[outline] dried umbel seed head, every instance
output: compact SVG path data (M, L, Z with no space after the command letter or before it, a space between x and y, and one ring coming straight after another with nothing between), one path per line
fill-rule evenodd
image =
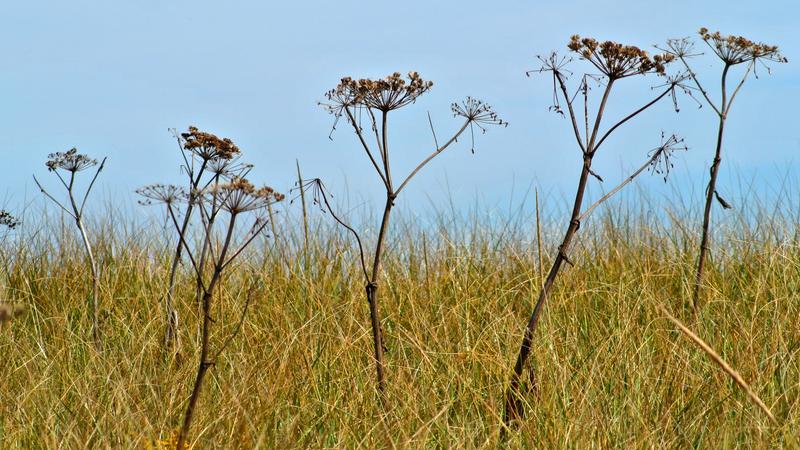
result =
M355 80L349 77L343 78L337 87L325 94L331 104L325 106L332 111L331 107L364 106L386 112L401 108L413 102L420 96L432 88L433 82L422 79L417 72L408 72L407 80L403 78L398 71L385 78L376 80L368 79Z
M661 144L649 152L648 156L652 157L649 169L652 174L662 176L664 181L666 182L669 174L674 165L672 158L675 151L687 151L688 147L684 144L684 139L673 134L668 137L662 132L661 135Z
M454 116L460 116L479 126L483 130L483 125L496 125L507 126L508 122L500 119L496 113L492 110L491 106L477 99L468 96L465 100L460 103L454 103L450 106Z
M186 200L188 196L183 188L175 185L153 184L137 189L135 192L145 198L138 202L143 205L151 205L155 203L160 204L165 204L169 206Z
M82 171L97 164L97 160L87 157L89 156L77 153L77 148L73 148L65 152L59 152L48 154L48 160L45 164L50 172L62 169L73 173Z
M203 196L206 201L211 202L217 202L220 206L220 208L232 214L236 214L249 211L265 208L272 204L283 200L285 195L275 192L271 187L265 186L256 188L252 183L245 179L240 177L234 177L231 181L212 186L203 191Z
M630 76L651 73L656 73L660 75L665 75L665 65L674 60L675 56L669 53L658 54L651 57L647 52L635 46L628 46L610 41L599 42L591 38L582 38L578 35L572 35L568 48L590 62L599 70L610 79L618 79Z
M20 225L20 221L8 212L4 210L0 210L0 226L3 226L9 229L13 229Z
M240 153L239 149L229 138L220 138L213 134L200 131L195 126L190 126L187 132L181 133L182 143L184 149L189 151L200 158L205 161L210 161L216 159L231 159L235 156Z
M789 61L780 54L777 46L754 42L741 36L729 35L721 35L719 31L711 33L706 27L699 29L699 35L709 46L722 61L729 65L734 65L761 59L765 60L785 63Z

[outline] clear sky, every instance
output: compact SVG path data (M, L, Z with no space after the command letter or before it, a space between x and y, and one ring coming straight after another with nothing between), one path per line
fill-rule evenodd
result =
M136 187L153 182L179 182L179 155L167 128L194 126L234 139L257 168L252 178L286 191L294 179L294 159L299 159L305 176L324 178L334 191L347 190L352 198L369 198L380 186L351 133L342 127L328 140L332 118L317 105L342 76L373 77L414 70L436 83L432 91L398 115L391 129L396 172L410 169L432 149L426 113L430 111L440 137L454 131L459 121L449 114L450 103L469 95L488 101L511 126L479 136L474 156L466 140L446 152L404 192L405 204L452 199L469 204L477 197L494 205L534 183L554 195L571 195L580 159L567 121L549 112L551 80L543 76L525 77L525 71L539 67L535 55L564 50L570 35L575 33L647 47L669 38L694 35L700 26L779 45L790 64L773 65L773 74L748 81L731 116L721 189L740 177L774 183L778 173L800 174L797 155L800 149L796 109L800 102L799 7L796 0L741 1L708 0L586 2L582 1L315 1L311 2L174 0L100 1L51 1L29 0L0 5L0 152L5 170L0 182L0 199L11 208L37 196L30 176L35 173L46 177L43 163L48 153L76 146L84 153L110 158L100 183L108 196L128 200ZM595 160L609 187L658 143L661 130L684 135L691 150L677 160L676 181L697 192L711 156L716 131L713 113L684 101L677 116L666 101L616 136ZM612 118L651 96L648 84L633 83L614 99L609 113ZM716 88L719 66L711 59L701 59L697 69L707 84ZM670 190L652 179L643 184L658 193Z

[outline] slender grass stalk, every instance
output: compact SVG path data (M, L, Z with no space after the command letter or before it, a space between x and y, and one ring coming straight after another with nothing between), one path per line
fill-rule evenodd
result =
M303 224L303 266L305 270L308 270L308 263L309 265L308 256L309 232L308 213L305 194L305 191L301 189L300 194L302 210ZM299 163L300 162L296 158L297 182L299 187L301 185L303 180Z
M658 305L659 310L665 315L667 319L677 326L682 333L701 348L714 362L718 366L736 382L753 402L761 409L771 422L777 424L777 420L769 408L735 369L734 369L705 342L681 322L669 313L662 305Z

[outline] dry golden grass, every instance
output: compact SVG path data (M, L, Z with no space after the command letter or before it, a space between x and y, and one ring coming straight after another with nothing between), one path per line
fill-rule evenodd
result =
M191 434L195 448L247 448L498 447L504 392L539 278L531 223L526 220L498 223L479 219L448 227L398 224L385 262L384 295L389 410L377 406L368 311L351 243L333 226L312 223L307 262L302 260L302 235L279 223L279 239L266 242L263 254L249 254L250 263L260 268L266 290L254 300L242 331L210 373ZM775 448L800 438L800 248L790 216L730 222L717 237L707 281L708 299L695 322L689 309L696 237L681 231L695 229L674 216L661 222L649 215L613 210L584 225L571 259L576 264L560 277L534 341L533 357L539 377L539 397L530 396L527 421L510 438L509 447L566 448ZM178 287L185 359L180 365L162 353L164 294L170 248L152 231L94 226L101 279L103 353L91 345L91 321L85 304L91 288L76 239L52 226L18 232L3 249L2 296L23 303L27 311L0 328L0 448L152 448L171 437L180 423L195 373L197 310L188 267ZM664 317L657 305L664 304L736 369L777 418L774 425L738 386ZM233 275L222 292L216 330L225 334L235 323L244 297L245 280Z

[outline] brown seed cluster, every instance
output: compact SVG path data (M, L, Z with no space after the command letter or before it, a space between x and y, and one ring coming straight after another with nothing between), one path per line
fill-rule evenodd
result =
M61 169L74 173L84 170L97 164L97 160L87 157L89 156L77 153L77 148L73 148L65 152L59 152L48 154L48 161L45 163L48 170L52 172Z
M404 79L398 71L385 78L376 80L368 79L355 80L349 77L342 78L337 87L325 94L331 104L328 110L335 111L336 107L363 106L386 112L401 108L413 102L420 96L432 88L433 82L422 79L416 71L408 72L408 80Z
M721 59L728 65L734 65L759 59L763 59L778 62L788 62L788 60L780 54L777 46L754 42L741 36L729 35L723 35L718 31L711 33L707 28L703 27L698 32L701 37L718 56Z
M274 191L272 187L265 186L257 188L249 181L241 177L234 177L228 182L212 186L203 191L205 199L210 202L215 201L219 203L222 209L234 214L245 212L267 207L268 205L284 200L284 195Z
M183 140L183 148L190 151L205 161L210 161L216 159L223 159L227 160L231 159L240 153L239 149L229 138L220 138L213 134L201 131L191 125L186 132L180 134Z
M610 79L618 79L634 75L650 73L665 74L665 65L674 60L674 56L668 53L651 56L645 51L635 46L628 46L610 41L599 42L591 38L582 38L578 35L572 35L568 48L590 62L599 70Z

